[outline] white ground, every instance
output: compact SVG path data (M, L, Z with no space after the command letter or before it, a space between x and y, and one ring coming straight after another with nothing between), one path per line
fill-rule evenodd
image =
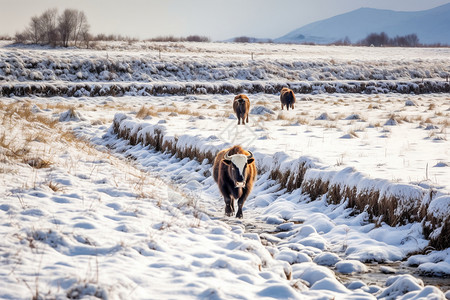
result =
M250 95L253 107L264 106L274 113L252 114L249 126L234 127L236 121L231 115L231 95L69 98L65 97L43 98L1 98L0 153L0 231L3 238L0 242L0 299L24 299L38 295L43 298L110 299L368 299L450 299L446 280L426 287L416 275L450 276L450 250L431 251L426 255L409 255L426 247L419 222L393 228L383 224L378 227L368 222L366 213L354 215L344 205L328 205L325 198L311 201L298 190L288 193L261 173L245 206L243 221L223 217L224 203L210 174L210 165L187 159L182 160L139 146L131 147L111 134L112 119L117 112L128 114L131 122L162 125L172 135L186 138L186 143L198 141L219 145L240 141L232 138L251 137L251 148L259 158L266 157L293 159L305 156L319 168L337 170L350 166L371 178L382 178L436 189L446 205L449 198L449 145L448 138L449 94L418 95L299 95L295 111L279 111L277 95ZM432 61L441 50L414 50L402 50L414 60L423 55L423 61ZM24 105L31 108L31 116L46 116L58 121L54 126L46 121L24 121ZM372 49L380 61L391 63L395 52ZM375 281L369 275L380 266L383 273L398 272ZM150 108L151 116L145 120L134 118L142 106ZM71 119L64 114L72 106L80 117ZM398 264L418 267L399 271ZM373 61L368 54L355 61ZM343 59L355 60L338 49ZM325 112L329 120L315 120ZM436 64L449 58L444 55L438 57ZM32 167L33 162L44 164L43 168ZM444 205L439 212L448 213L449 208ZM386 124L392 116L396 122ZM72 129L78 138L71 136Z
M405 273L376 285L354 279L341 281L339 274L368 272L368 268L358 261L393 262L404 259L407 254L425 247L428 242L421 237L420 223L394 228L385 225L379 228L365 221L365 214L350 217L351 211L343 206L326 205L325 199L309 203L299 190L289 193L278 191L276 184L262 174L245 206L243 221L223 220L223 202L213 181L208 173L210 166L187 160L181 160L137 146L132 148L107 133L115 111L136 113L143 104L164 105L182 110L184 102L177 96L147 99L109 98L62 99L29 99L37 114L47 115L59 119L65 108L77 103L81 119L58 123L57 129L48 129L44 125L28 124L13 116L14 129L5 121L3 125L16 148L29 148L32 152L27 157L39 157L52 163L50 168L36 169L3 153L1 177L4 197L0 212L4 221L0 227L5 237L0 248L3 259L1 297L8 299L25 298L37 294L60 298L68 296L79 298L96 296L107 299L215 298L220 299L238 298L242 299L269 298L313 299L335 297L349 299L382 297L444 297L441 291L430 286L424 288L420 280ZM410 258L424 274L450 274L449 250ZM92 140L93 145L113 145L118 152L117 157L64 135L71 129ZM182 123L186 115L166 117L163 111L163 125ZM279 233L258 235L248 227L256 223L256 231L279 231ZM210 126L229 120L211 115ZM203 118L195 117L188 130L197 125ZM266 126L286 120L264 122ZM3 99L4 103L17 102L13 99ZM214 102L220 107L225 98ZM159 123L158 116L148 121ZM134 161L128 161L125 157L134 157Z

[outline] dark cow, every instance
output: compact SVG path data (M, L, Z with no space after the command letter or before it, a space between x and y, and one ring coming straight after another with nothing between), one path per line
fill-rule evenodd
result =
M225 204L225 214L230 217L234 212L234 200L238 199L238 210L236 214L237 218L243 218L242 208L253 187L253 184L256 178L256 168L253 155L250 151L245 151L239 146L234 146L230 148L220 151L217 155L214 161L213 172L213 176L215 181L218 185L220 191L224 198Z
M248 116L250 108L250 102L249 98L245 95L243 94L239 94L234 98L233 105L233 109L237 116L238 120L238 125L240 125L241 124L241 120L242 118L242 123L243 125L248 122Z
M294 109L294 105L296 101L296 99L294 93L291 89L287 88L283 88L280 95L281 107L282 111L285 105L286 105L288 111L290 107L291 108Z

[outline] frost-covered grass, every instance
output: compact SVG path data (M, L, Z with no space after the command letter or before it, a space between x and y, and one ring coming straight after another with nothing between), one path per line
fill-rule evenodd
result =
M9 46L0 48L0 78L2 82L0 95L31 95L74 96L137 95L229 93L252 92L278 93L284 85L288 85L299 93L323 93L346 92L387 93L391 92L410 93L449 92L450 86L445 80L448 75L448 58L450 54L448 48L439 49L429 48L383 48L282 45L271 45L207 43L141 43L131 46L126 44L119 47L105 44L105 51L98 51L78 49L55 49Z

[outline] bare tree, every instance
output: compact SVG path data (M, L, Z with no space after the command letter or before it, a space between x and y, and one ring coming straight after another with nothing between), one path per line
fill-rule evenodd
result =
M27 36L25 32L23 33L16 33L14 37L14 40L18 43L24 43L26 42L28 37Z
M412 47L416 47L420 45L418 36L415 34L408 34L410 35L406 35L405 38L407 41L408 45Z
M77 15L77 20L76 27L74 33L74 40L75 46L76 46L79 39L85 37L89 30L89 24L87 23L87 19L85 14L83 11L79 11Z
M56 29L57 21L57 9L55 8L53 9L49 9L42 14L40 18L43 33L44 37L44 42L48 44L55 45L57 41L58 37L58 34Z
M25 35L35 44L39 44L41 41L43 33L42 32L42 23L39 17L35 16L31 18L31 20L28 28Z
M252 38L245 36L239 36L241 37L237 37L233 39L233 42L238 43L250 43Z
M17 42L25 42L30 41L35 44L49 44L54 46L59 43L65 47L69 47L69 42L74 41L75 46L81 41L85 41L87 46L92 37L89 33L89 26L85 13L74 9L65 9L62 14L58 16L58 12L56 8L47 10L40 16L33 16L28 26L24 32L20 33L16 33L15 38Z
M73 9L66 9L58 19L58 30L62 44L63 47L68 47L69 45L70 38L74 35L77 25L77 21L78 11Z
M389 38L386 33L383 32L379 34L377 33L373 33L369 34L366 38L359 42L359 43L363 45L384 46L389 46L410 47L416 47L420 45L418 36L415 34L411 34L403 36L397 36L393 38Z
M186 41L195 42L210 42L210 39L208 37L196 35L191 35L186 37Z
M91 44L92 39L93 41L93 36L87 31L83 32L82 33L82 38L85 44L86 48L89 48Z

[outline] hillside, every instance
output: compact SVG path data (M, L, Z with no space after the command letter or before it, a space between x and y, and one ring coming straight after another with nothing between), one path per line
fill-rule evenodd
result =
M448 33L450 29L450 3L429 10L410 12L386 10L367 8L361 8L350 12L312 23L294 30L283 36L274 40L276 43L306 43L311 42L321 44L332 43L340 39L347 37L354 43L364 38L369 34L375 32L377 33L384 32L393 37L399 35L401 36L413 33L417 34L421 43L428 44L440 43L443 44L450 44L450 36Z

